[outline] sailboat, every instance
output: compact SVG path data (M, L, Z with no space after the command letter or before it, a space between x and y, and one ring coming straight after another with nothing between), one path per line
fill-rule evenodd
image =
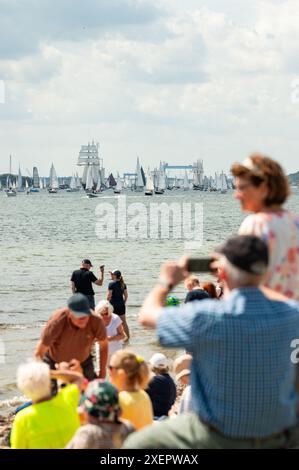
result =
M93 166L89 165L87 171L87 176L85 189L87 197L90 198L94 198L98 197L94 190L94 185L93 178L92 167Z
M15 197L17 195L16 191L13 187L11 171L11 162L12 158L10 154L10 169L9 174L7 178L7 186L6 193L7 197Z
M139 156L137 159L136 173L135 190L137 192L142 192L144 189L144 183L141 169L139 160Z
M76 179L74 175L73 174L70 182L70 187L65 190L68 192L77 192L79 191L79 187L78 189Z
M114 193L116 194L120 194L123 188L122 182L119 176L117 178L117 183L114 189Z
M19 165L19 170L17 182L17 192L24 192L24 190L22 182L22 176L20 168L20 167Z
M199 176L197 172L194 172L193 177L193 190L201 190L199 178Z
M222 194L226 194L228 188L227 183L226 175L222 171L221 175L218 175L217 180L217 191L221 193Z
M53 162L50 169L49 181L49 185L48 192L51 194L56 194L59 187L58 179L57 176L56 171L54 167Z
M157 186L155 190L155 194L164 194L166 187L166 177L164 172L160 170L158 176L158 181Z
M146 181L145 194L147 196L152 196L154 191L154 186L152 177L149 167L148 169Z
M187 173L185 170L183 185L183 190L186 191L190 189L189 182L187 174Z
M35 193L39 192L40 184L40 182L39 175L37 167L33 167L33 185L31 189L30 187L30 192L34 192Z

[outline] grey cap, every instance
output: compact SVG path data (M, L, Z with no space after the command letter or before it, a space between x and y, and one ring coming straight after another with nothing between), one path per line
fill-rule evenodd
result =
M67 302L68 307L72 312L75 316L80 317L86 315L91 315L90 305L88 300L86 296L80 293L76 293L68 299L68 304Z

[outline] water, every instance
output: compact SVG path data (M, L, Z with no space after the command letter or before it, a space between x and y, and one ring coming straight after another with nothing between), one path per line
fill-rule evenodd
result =
M54 310L65 305L70 293L70 273L79 267L81 259L90 258L94 265L94 273L98 275L98 266L102 264L106 265L106 276L102 287L95 286L97 302L105 297L109 280L108 271L116 268L121 270L128 288L129 297L127 311L127 315L132 335L130 345L132 349L148 358L159 349L156 340L154 331L145 329L138 324L137 313L144 298L156 281L161 263L168 259L175 259L186 253L183 240L173 239L165 240L99 240L95 233L96 220L95 210L98 204L102 202L117 204L117 197L107 191L97 199L88 199L81 193L67 193L62 191L56 195L50 195L45 192L30 195L20 194L15 198L7 198L5 194L0 192L0 250L2 274L0 279L0 401L17 394L15 383L16 369L19 363L32 356L42 327ZM238 202L233 199L231 192L224 195L194 191L173 191L164 196L146 197L142 194L126 192L127 204L141 202L147 206L153 202L181 203L186 202L202 202L204 210L204 245L196 250L186 252L193 256L208 255L212 251L213 247L237 231L244 216L240 211ZM294 189L295 193L290 199L288 206L295 212L299 212L299 192ZM184 286L179 286L174 293L184 299ZM1 365L1 343L5 349L5 363ZM178 352L167 351L168 355L173 358ZM202 281L210 276L201 276Z

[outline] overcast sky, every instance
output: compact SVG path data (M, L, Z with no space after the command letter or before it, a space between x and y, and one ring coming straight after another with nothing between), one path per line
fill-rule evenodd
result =
M288 172L299 170L299 0L0 0L0 173L7 172L11 153L15 172L20 161L23 174L35 164L43 175L48 175L52 161L59 176L71 174L75 168L80 147L93 139L100 143L100 152L107 170L133 171L138 155L144 167L158 165L160 160L175 164L189 164L199 158L203 158L206 175L218 170L228 170L232 162L244 159L250 152L258 150L281 161Z

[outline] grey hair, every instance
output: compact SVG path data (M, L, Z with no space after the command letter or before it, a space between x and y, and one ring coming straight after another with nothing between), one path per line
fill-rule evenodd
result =
M264 277L264 274L253 274L245 271L233 265L225 256L221 256L220 263L221 267L225 270L230 281L231 281L235 284L240 287L245 287L256 286L260 285Z
M100 317L103 311L103 310L108 309L108 316L111 316L113 312L113 307L109 301L107 300L103 300L99 302L95 308L95 314Z
M17 385L20 391L34 402L49 396L51 392L51 388L50 369L48 365L41 361L33 360L29 362L21 365L17 368Z

